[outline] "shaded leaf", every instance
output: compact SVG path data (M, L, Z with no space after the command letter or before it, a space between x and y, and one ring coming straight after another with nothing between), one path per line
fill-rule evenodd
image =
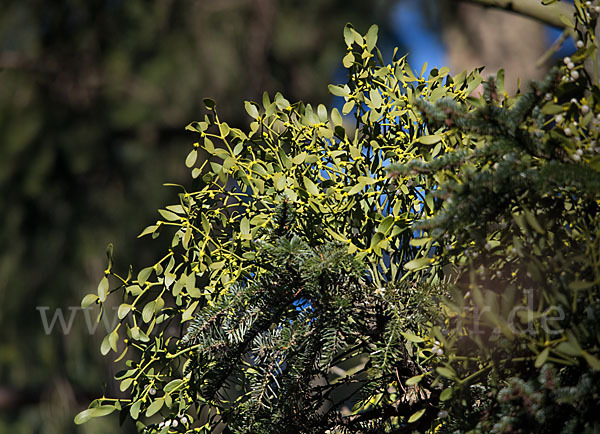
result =
M93 418L105 416L110 414L116 410L115 406L111 405L103 405L96 407L87 409L81 412L76 415L74 420L75 424L79 425L84 423Z
M426 410L427 409L422 409L412 414L408 420L408 424L413 423L417 421L422 417Z

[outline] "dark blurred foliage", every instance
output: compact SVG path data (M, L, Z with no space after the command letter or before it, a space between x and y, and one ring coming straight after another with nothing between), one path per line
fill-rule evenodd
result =
M184 182L187 175L182 163L192 138L185 133L184 126L199 117L202 98L208 96L218 101L221 115L232 125L247 123L242 100L260 98L263 91L281 91L289 100L301 99L317 103L331 101L326 88L344 53L342 30L348 20L362 33L374 22L380 25L380 38L385 38L390 0L313 0L309 2L265 0L64 0L59 2L3 0L0 10L0 270L0 432L29 433L112 432L118 430L115 417L75 429L72 422L74 414L89 403L89 398L103 392L98 387L109 374L99 369L103 362L98 350L103 331L90 335L82 312L75 312L72 331L64 335L57 322L47 337L37 307L46 305L49 322L58 307L69 321L69 306L78 307L82 294L94 291L105 266L104 248L115 239L116 268L123 270L149 262L165 247L161 241L134 240L141 229L155 220L154 210L165 203L169 190L160 186L164 182Z

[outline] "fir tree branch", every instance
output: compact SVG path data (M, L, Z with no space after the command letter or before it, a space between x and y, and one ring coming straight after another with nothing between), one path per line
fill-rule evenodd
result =
M574 7L566 1L560 1L550 5L542 5L540 0L457 0L459 1L472 3L487 7L495 8L513 12L536 20L549 25L559 28L567 28L566 24L560 19L560 15L564 15L568 17L572 17L574 13Z

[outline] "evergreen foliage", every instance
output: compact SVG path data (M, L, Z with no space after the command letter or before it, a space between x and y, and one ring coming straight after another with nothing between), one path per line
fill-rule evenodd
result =
M442 182L435 193L445 204L435 216L415 224L439 250L435 260L456 272L449 290L453 296L443 305L448 309L443 343L445 375L440 372L446 391L442 405L450 420L438 429L442 432L597 432L600 420L589 408L598 408L598 386L592 386L600 368L599 297L600 173L597 140L600 122L594 115L599 103L598 81L587 75L583 61L596 50L581 44L580 50L541 82L530 84L526 92L511 99L504 94L501 74L484 82L483 98L462 103L451 101L420 101L421 109L431 124L445 125L458 144L453 151L431 162L414 161L389 167L391 175L425 174ZM590 41L596 17L587 23L588 14L577 14L581 40Z
M150 433L224 431L238 433L530 432L594 432L599 428L597 379L600 368L600 173L597 138L600 128L600 91L583 63L596 52L592 31L598 14L576 0L576 21L582 43L576 55L513 98L504 93L502 72L484 82L478 70L449 77L447 67L417 77L402 57L386 65L376 47L377 27L360 36L349 24L344 30L348 84L329 87L332 94L345 98L342 113L265 95L261 106L247 101L245 109L253 121L245 132L219 120L214 101L205 99L208 115L187 127L201 137L185 160L191 170L193 191L179 185L179 203L158 211L163 219L141 232L154 237L170 228L174 233L170 250L157 264L123 277L108 268L96 294L87 295L82 304L104 307L109 295L122 297L117 328L105 338L101 350L129 355L125 369L116 376L128 398L99 398L76 418L77 423L117 410L136 421L140 431ZM211 156L207 161L197 162L200 148ZM481 98L472 94L481 83L484 89ZM354 128L342 115L353 114Z
M292 231L284 235L274 236L281 227L277 222L270 235L261 245L256 261L265 268L264 272L243 283L237 283L215 304L201 309L190 324L181 343L183 348L193 349L194 355L186 369L190 374L190 385L205 399L206 404L222 409L219 414L231 432L322 432L327 428L338 428L344 431L364 425L362 421L343 418L339 410L343 406L351 406L362 397L369 396L396 375L393 371L402 365L412 376L419 371L402 350L402 330L418 328L418 324L410 315L402 316L408 310L399 302L410 300L397 288L390 287L383 291L397 294L388 301L365 282L365 266L346 252L346 247L337 243L311 247ZM417 312L428 321L426 306L432 311L433 303L429 300L421 300ZM388 422L378 413L368 419L371 426L385 426ZM283 202L278 211L277 216L292 215L289 202Z

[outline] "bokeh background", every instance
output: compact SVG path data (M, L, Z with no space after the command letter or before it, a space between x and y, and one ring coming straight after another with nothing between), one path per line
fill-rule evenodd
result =
M94 291L106 265L105 247L111 241L115 248L115 268L125 273L130 264L136 269L157 259L167 240L135 239L138 233L157 218L156 209L172 201L171 191L163 183L186 183L190 176L183 162L195 137L183 129L189 122L202 118L202 97L215 99L221 118L240 129L248 124L242 101L261 99L263 91L283 93L288 99L333 105L326 84L345 81L341 60L345 49L342 34L344 24L351 21L362 34L374 23L379 24L380 46L388 60L394 46L407 53L413 68L419 71L425 61L430 67L449 65L454 72L485 65L488 75L504 66L509 89L543 74L547 64L537 68L535 64L559 33L527 19L450 0L160 0L3 0L0 9L0 433L86 433L135 432L129 423L120 428L115 414L78 427L72 423L74 415L103 393L115 394L112 362L100 355L99 347L106 330L103 322L93 331L94 318L77 309L84 294Z

